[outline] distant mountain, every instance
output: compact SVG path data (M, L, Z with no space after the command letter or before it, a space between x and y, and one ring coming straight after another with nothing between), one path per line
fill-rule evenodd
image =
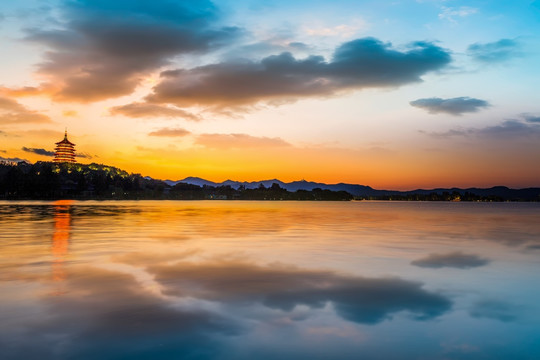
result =
M373 189L372 187L364 185L342 183L332 184L313 182L303 180L286 183L277 179L249 182L243 182L228 180L221 183L217 183L196 177L190 177L176 181L167 180L164 182L173 187L178 183L184 183L201 186L230 186L235 189L237 189L243 186L247 189L253 189L258 188L261 184L267 188L271 186L275 183L281 187L289 191L294 192L298 190L305 190L310 191L316 188L334 191L345 191L355 196L362 197L376 197L398 195L402 196L411 195L428 195L432 193L442 194L446 192L450 193L455 192L463 194L467 192L475 195L488 197L494 196L509 200L540 200L540 188L511 189L503 186L499 186L488 188L465 188L467 189L454 188L418 189L410 191L384 190Z
M173 186L179 183L183 183L195 185L200 186L214 186L214 187L223 185L221 184L223 183L217 183L210 181L197 177L187 177L187 178L180 180L174 181L170 180L166 180L164 181L167 185L172 186Z

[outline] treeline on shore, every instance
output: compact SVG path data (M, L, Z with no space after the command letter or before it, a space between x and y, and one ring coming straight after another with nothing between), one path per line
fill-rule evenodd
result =
M197 200L209 199L224 200L302 200L337 201L360 200L419 201L482 201L487 202L510 201L540 201L540 195L509 198L487 192L481 194L465 191L444 191L399 193L388 193L376 195L352 195L346 191L334 191L327 189L315 188L311 190L302 190L290 191L275 183L267 187L261 185L256 188L247 188L243 185L237 188L226 185L212 186L208 185L200 186L181 182L172 187L163 181L144 177L139 174L130 174L118 168L99 164L76 164L45 162L39 162L32 164L25 162L14 163L0 162L0 199L52 200L57 199L80 199L95 200L118 199L133 200L142 199ZM515 191L525 191L529 189Z
M467 201L480 202L478 201L487 202L497 202L508 201L502 197L494 195L484 196L465 191L466 192L451 191L453 192L446 191L441 193L433 192L426 194L399 194L375 196L367 196L362 198L366 200L379 200L402 201Z
M16 164L5 163L0 165L0 199L27 199L38 200L70 198L75 199L95 199L99 200L112 199L150 199L195 200L211 199L222 200L300 200L343 201L352 200L353 196L347 192L316 189L310 191L302 190L291 192L282 188L277 184L268 187L261 186L255 189L247 189L243 187L235 189L230 186L203 186L181 183L171 186L162 181L143 177L139 174L130 174L117 168L98 164L78 164L43 162L32 164L21 162Z

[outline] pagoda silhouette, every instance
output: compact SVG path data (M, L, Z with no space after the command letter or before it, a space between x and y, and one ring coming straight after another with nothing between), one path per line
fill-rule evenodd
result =
M56 143L55 153L54 158L54 162L61 162L76 163L75 156L75 144L69 141L67 137L67 130L66 128L64 139L61 141Z

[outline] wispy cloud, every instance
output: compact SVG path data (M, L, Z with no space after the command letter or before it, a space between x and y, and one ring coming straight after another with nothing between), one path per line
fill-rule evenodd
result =
M0 124L34 123L48 123L52 122L49 117L36 111L31 110L14 100L9 98L0 96Z
M496 300L486 300L475 303L469 313L473 318L485 318L497 320L504 322L510 322L516 320L518 311L516 307L510 303Z
M416 107L427 110L431 114L435 114L444 113L458 116L467 113L477 112L482 109L491 106L487 101L479 99L467 97L460 97L445 99L434 97L432 98L426 98L415 100L410 102L410 105Z
M195 143L209 148L220 149L243 148L259 148L282 147L287 147L292 145L280 138L258 137L245 134L201 134L196 139Z
M460 18L469 16L477 13L478 9L471 7L466 6L456 7L449 7L443 6L440 13L438 15L439 19L447 20L453 23L457 23L456 18Z
M520 44L516 40L508 39L502 39L495 42L487 43L476 43L469 46L467 50L467 54L474 58L474 59L483 63L499 63L521 55L520 48Z
M202 120L199 116L179 108L171 106L143 103L138 103L134 103L113 107L109 110L112 115L122 115L135 118L154 118L158 117L175 118L182 118L187 120L196 121Z
M506 120L499 124L480 128L457 128L442 132L430 132L432 133L422 132L434 137L446 138L464 136L475 136L480 138L495 139L535 138L540 137L540 124L536 121L536 117L524 118L525 122L517 119L512 119Z
M93 157L98 157L95 155L91 155L87 153L77 153L75 156L79 158L90 159L95 158Z
M356 19L352 21L345 24L341 24L333 26L308 27L304 27L303 31L310 36L319 36L323 37L332 36L337 36L343 38L349 38L355 35L358 35L359 32L366 30L369 26L365 20L361 19Z
M149 133L148 135L152 136L171 137L181 137L189 135L191 132L182 128L163 128Z
M34 148L22 147L22 150L26 152L33 153L39 155L50 157L54 156L55 152L53 151L48 151L42 148Z

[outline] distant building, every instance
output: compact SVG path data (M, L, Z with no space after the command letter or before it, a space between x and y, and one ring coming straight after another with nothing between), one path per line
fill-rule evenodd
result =
M76 163L75 154L75 144L70 142L67 137L67 130L66 130L64 138L62 141L56 143L54 162L61 162Z

